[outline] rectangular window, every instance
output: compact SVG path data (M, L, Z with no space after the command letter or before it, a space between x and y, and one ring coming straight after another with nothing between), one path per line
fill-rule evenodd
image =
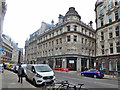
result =
M115 0L115 6L119 4L118 3L117 0Z
M112 14L109 14L109 23L113 22L112 21Z
M110 53L113 53L113 43L110 43Z
M58 43L58 38L56 41L56 46Z
M60 42L62 45L62 38L60 38Z
M85 39L85 44L87 44L87 39Z
M119 20L117 19L119 18L118 11L115 11L115 20Z
M92 57L94 54L94 50L92 50Z
M111 7L111 0L109 0L108 5L108 9L112 8Z
M74 35L74 42L77 42L77 37L78 36Z
M82 48L82 54L83 56L83 52L84 48Z
M101 40L104 40L104 34L105 33L101 32Z
M67 36L67 41L70 42L71 41L70 36L71 35Z
M54 53L53 48L52 50L52 56Z
M46 41L47 39L47 34L46 36Z
M101 49L103 55L104 53L104 45L101 45Z
M116 26L115 28L116 36L119 36L119 26Z
M109 71L116 71L116 62L110 61L109 62Z
M49 42L49 46L51 46L51 42Z
M60 48L60 55L62 55L62 48Z
M56 48L56 55L58 55L58 48Z
M52 37L54 37L54 31L52 34Z
M58 35L58 31L56 31L56 35Z
M67 26L67 31L70 31L70 26L71 25Z
M113 37L112 28L110 28L109 31L109 38L112 38Z
M103 5L101 5L100 8L100 14L103 14Z
M54 46L54 41L52 41L52 46Z
M82 38L82 43L84 43L84 38Z
M102 65L102 70L105 70L106 68L106 64L103 60Z
M60 32L61 35L63 32L61 27Z
M49 38L51 38L51 34L49 34Z
M77 27L78 26L74 25L74 31L77 31Z
M87 30L85 30L85 34L87 34Z
M101 26L103 26L103 18L101 18Z
M85 55L87 55L87 47L85 50Z
M84 33L84 28L82 28L82 33Z
M117 53L120 53L120 42L116 42L116 47Z

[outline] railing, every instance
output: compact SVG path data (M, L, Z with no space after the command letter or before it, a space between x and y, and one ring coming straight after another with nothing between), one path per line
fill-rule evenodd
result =
M53 67L55 68L51 68L55 71L64 71L68 72L69 70L69 68L59 68Z

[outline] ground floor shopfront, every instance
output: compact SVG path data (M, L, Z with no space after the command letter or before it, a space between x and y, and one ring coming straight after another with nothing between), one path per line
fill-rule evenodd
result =
M113 74L113 73L118 71L118 68L120 64L118 63L120 60L120 54L116 55L114 55L102 56L96 57L96 65L97 67L95 68L99 68L98 69L103 71L104 73L109 74Z
M45 63L50 65L50 67L55 68L55 67L58 68L69 68L69 70L74 71L82 71L84 67L85 69L85 67L88 68L94 68L94 66L95 58L93 57L77 56L78 55L66 55L64 56L51 57L47 57L37 58L36 63L41 64L45 64Z

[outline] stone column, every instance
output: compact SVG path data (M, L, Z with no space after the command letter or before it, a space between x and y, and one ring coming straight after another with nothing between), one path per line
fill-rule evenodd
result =
M63 58L62 61L62 68L66 68L67 66L66 58Z
M89 59L87 59L87 68L89 68Z
M81 71L81 58L79 56L77 59L77 71Z
M56 61L55 58L51 59L53 60L53 67L57 66L56 65Z

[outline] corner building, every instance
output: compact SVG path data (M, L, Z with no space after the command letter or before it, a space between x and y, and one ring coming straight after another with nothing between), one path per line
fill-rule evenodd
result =
M74 7L70 7L68 11L64 16L60 14L58 18L59 18L59 22L58 23L54 25L54 21L50 22L52 23L51 25L46 23L42 22L41 28L36 32L34 34L30 39L26 41L25 50L27 50L25 56L26 56L25 58L27 63L46 63L50 65L51 67L68 68L71 70L80 71L81 71L83 67L88 67L86 68L94 67L95 53L95 31L92 27L92 20L89 25L87 25L81 21L81 17L77 12Z
M98 68L101 68L105 73L110 74L117 71L118 70L117 67L118 61L120 61L120 1L118 0L97 0L95 9L96 15L96 60Z

